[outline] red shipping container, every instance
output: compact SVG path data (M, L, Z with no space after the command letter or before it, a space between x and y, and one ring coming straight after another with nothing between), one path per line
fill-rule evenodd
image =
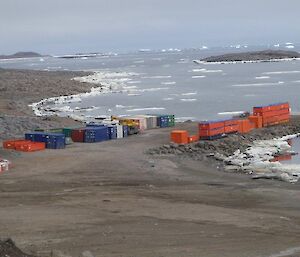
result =
M74 142L84 142L85 128L80 128L82 129L76 129L72 130L71 137Z
M224 126L227 126L238 125L238 120L236 119L232 119L228 120L225 120L224 122Z
M3 148L8 149L15 149L16 145L22 144L24 143L28 143L32 141L20 139L15 139L13 140L8 140L3 142Z

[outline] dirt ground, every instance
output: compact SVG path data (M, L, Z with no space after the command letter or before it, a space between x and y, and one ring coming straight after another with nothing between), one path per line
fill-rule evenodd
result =
M96 256L110 257L121 256L125 257L158 256L179 257L184 256L227 257L300 256L300 255L271 255L290 249L300 250L300 225L299 186L275 181L253 181L246 175L225 173L202 162L174 157L157 157L143 154L150 147L154 147L168 142L170 129L158 129L124 139L94 144L74 144L63 150L49 150L33 153L12 154L11 158L14 164L14 169L0 175L0 225L1 237L12 237L16 244L28 253L41 256L50 256L52 250L72 256L78 256L87 249ZM192 126L191 123L180 126Z
M94 144L73 144L62 150L49 150L33 153L8 152L0 148L0 156L8 158L13 161L13 169L0 175L0 238L12 238L17 246L29 254L44 257L86 256L90 253L97 257L261 257L300 256L300 199L299 184L291 184L269 180L254 180L242 174L224 172L208 160L197 161L183 156L148 155L146 151L169 143L169 129L157 129L124 139ZM29 85L26 93L20 93L18 98L13 93L5 95L2 89L0 98L10 102L11 110L6 106L1 109L6 131L10 131L14 124L7 126L10 114L12 119L21 115L25 117L19 124L18 134L23 131L29 112L26 108L26 103L43 95L52 97L55 92L48 92L48 86L33 98L29 97L33 91ZM24 85L40 74L25 73L26 81L21 82L22 73L1 76L7 80L2 85ZM60 86L72 75L59 76L60 82L52 84L51 73L48 84ZM178 125L191 131L196 128L192 122ZM20 113L16 111L16 106L24 106ZM16 80L11 79L17 74ZM46 120L47 124L54 121ZM37 119L37 123L44 121Z

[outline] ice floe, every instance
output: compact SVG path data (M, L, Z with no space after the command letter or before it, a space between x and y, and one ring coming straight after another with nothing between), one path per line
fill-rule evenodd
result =
M232 85L232 87L258 87L271 86L275 86L284 84L286 82L280 81L276 82L264 83L254 83L244 84L240 84Z
M155 76L147 76L141 77L144 79L161 79L170 78L173 76L169 75L159 75Z
M126 86L125 82L129 80L129 76L130 77L138 75L137 73L119 72L105 72L97 71L90 75L85 76L81 77L76 77L72 79L84 83L89 83L97 85L97 87L92 87L90 92L72 95L67 96L53 97L42 100L36 103L30 104L36 116L46 116L59 115L64 112L71 113L72 111L65 106L63 107L56 106L59 105L77 102L81 102L83 98L86 98L91 96L95 96L107 93L116 92L122 92ZM84 120L84 117L75 115L77 120ZM72 119L74 116L72 113Z
M196 75L191 77L194 79L201 78L205 78L207 76L203 75Z
M145 108L141 108L129 109L125 111L128 112L133 112L148 111L154 111L161 110L165 110L165 108L161 107L149 107Z
M132 81L127 81L127 84L140 84L141 82L142 81L138 81L130 80Z
M138 89L132 89L131 92L153 92L163 90L168 90L171 88L167 87L157 87L159 88L154 88Z
M184 96L195 95L197 95L197 92L188 92L187 93L183 93L180 95Z
M220 112L217 114L222 116L225 115L239 115L245 113L245 111L230 111L232 112L228 111L230 112Z
M162 85L174 85L177 83L175 81L172 81L168 82L161 82Z
M258 76L254 78L258 80L264 79L268 79L271 77L269 76Z
M184 98L180 99L180 101L187 102L192 102L197 101L197 99L191 98Z
M233 155L228 157L224 157L223 160L226 165L225 169L230 170L237 170L242 171L249 174L252 174L254 179L263 178L268 178L277 179L288 182L293 183L297 182L300 178L300 165L294 164L285 164L278 162L274 162L270 161L277 155L288 154L294 153L291 151L291 147L288 143L287 140L300 136L300 132L299 134L290 135L270 140L260 140L254 141L250 147L243 152L237 150Z
M195 72L210 73L220 73L224 71L222 70L208 70L204 68L200 69L194 69L189 72Z
M284 74L293 74L300 73L300 71L296 71L297 70L293 71L279 71L265 72L261 73L265 75L269 75Z

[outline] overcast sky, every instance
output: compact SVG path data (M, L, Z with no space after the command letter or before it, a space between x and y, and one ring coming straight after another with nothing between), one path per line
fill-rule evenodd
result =
M179 48L192 47L198 47L202 45L215 46L234 44L258 44L282 42L300 42L300 0L294 0L195 0L0 0L0 54L7 54L22 50L26 51L30 50L43 53L54 54L100 51L124 51L145 48L157 49L175 47Z

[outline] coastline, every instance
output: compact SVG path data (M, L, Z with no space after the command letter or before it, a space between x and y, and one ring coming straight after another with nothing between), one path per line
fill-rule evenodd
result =
M208 155L216 151L230 155L239 147L244 150L256 139L270 139L283 133L290 133L299 128L300 120L297 116L289 126L267 128L244 135L233 135L220 141L198 142L200 146L190 145L173 154L163 154L168 148L170 131L175 128L169 128L146 131L137 136L94 144L85 144L75 143L66 149L31 153L19 153L0 150L1 157L9 156L14 166L9 172L2 173L0 183L1 190L0 203L2 237L11 237L22 250L32 253L36 256L81 256L86 249L96 256L147 256L152 254L177 257L187 255L186 242L188 242L188 254L192 256L222 256L225 252L239 256L271 256L282 251L299 248L299 222L298 201L299 189L298 185L269 180L253 180L244 174L224 172L216 155ZM73 119L55 117L35 117L28 104L59 95L84 94L91 89L93 85L72 80L73 77L92 75L88 73L24 71L12 70L8 71L0 70L0 109L2 113L0 124L6 132L0 136L21 135L27 129L32 129L36 126L62 126L68 123L75 123ZM196 123L186 122L175 125L177 129L185 129L195 133ZM150 149L159 149L160 153L151 155L144 153Z
M282 58L278 59L274 59L256 60L232 61L208 61L196 60L192 60L197 64L212 65L225 64L239 64L256 63L262 63L271 62L269 63L276 62L285 62L296 61L300 61L300 58Z
M0 69L0 111L1 115L0 122L1 133L0 134L0 140L16 137L22 137L25 132L40 127L48 128L59 127L78 124L79 123L72 119L53 116L51 117L37 117L29 106L29 105L42 99L73 94L82 94L92 89L93 85L71 80L73 78L77 76L85 76L91 74L86 72L56 71L44 71L22 70Z

